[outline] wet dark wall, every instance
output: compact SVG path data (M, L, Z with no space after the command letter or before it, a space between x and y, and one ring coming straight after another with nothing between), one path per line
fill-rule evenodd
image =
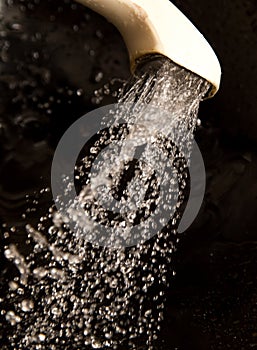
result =
M116 98L105 92L103 101L99 101L94 91L100 89L113 78L117 78L111 85L114 92L130 74L126 48L120 35L113 26L109 25L106 20L71 1L11 1L9 6L5 5L9 2L1 1L3 8L1 31L1 59L0 63L1 79L1 116L3 123L1 142L1 148L2 164L0 174L2 201L1 214L5 217L13 216L12 221L18 220L23 209L23 198L26 193L35 190L44 183L50 185L50 168L54 150L59 140L70 124L90 110L104 104L114 102ZM17 212L17 205L20 201L21 210ZM16 207L12 210L14 198Z
M233 1L219 0L214 1L176 0L172 2L177 5L192 21L200 30L212 45L221 61L223 72L223 78L220 92L213 104L214 108L212 109L216 118L218 117L222 127L226 129L232 136L241 138L243 136L253 141L257 142L257 132L256 109L257 93L256 84L257 70L256 61L257 55L256 51L257 39L257 2L253 0L237 0Z
M208 136L204 143L202 151L213 143L213 154L206 154L207 167L213 166L216 180L209 186L214 205L218 201L218 209L223 220L223 230L226 237L230 238L230 234L234 239L247 239L255 237L255 227L256 189L254 185L255 170L255 153L257 142L257 125L256 114L257 92L256 86L257 78L257 2L253 0L239 1L199 1L189 0L181 1L173 1L192 21L204 35L213 47L221 63L223 75L219 93L213 99L201 104L201 118L205 127L211 124L212 128L208 132ZM224 195L227 191L231 192L229 196ZM201 129L197 136L202 135Z
M220 91L213 99L202 103L200 114L202 125L196 136L204 156L207 173L207 187L205 199L201 212L193 226L186 232L177 254L178 272L175 281L175 287L170 293L167 314L172 315L169 319L165 334L172 341L168 342L167 349L172 348L174 341L179 349L249 349L257 347L256 318L257 284L256 277L257 255L256 243L257 235L257 187L256 183L257 173L257 122L256 118L257 102L257 4L256 0L234 1L221 0L213 1L178 0L174 2L195 24L213 46L221 62L223 73Z
M214 99L202 103L200 113L202 125L197 132L196 136L205 160L207 176L207 187L205 199L200 214L191 228L182 235L174 261L177 274L171 281L160 349L248 349L257 347L257 307L257 284L256 277L257 255L256 243L257 235L257 161L257 126L256 115L257 93L256 86L257 30L257 5L255 0L220 0L214 1L192 0L176 0L175 4L187 15L206 37L215 49L221 62L223 73L221 89ZM0 121L0 154L1 158L0 177L0 221L20 227L24 224L21 214L28 205L26 195L33 197L33 193L50 184L50 170L52 157L58 140L72 122L93 108L116 101L116 96L111 96L129 75L128 59L123 40L115 28L99 16L71 1L52 0L44 1L0 1L2 14L0 37L1 48L0 63L0 86L1 90ZM111 87L105 86L104 100L100 100L94 91L101 88L114 77ZM13 239L22 239L18 232Z

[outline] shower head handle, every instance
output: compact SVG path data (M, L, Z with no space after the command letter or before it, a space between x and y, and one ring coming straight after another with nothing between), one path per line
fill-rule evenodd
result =
M221 68L217 57L214 51L204 37L198 30L182 12L168 0L76 0L102 15L117 27L123 37L129 52L132 72L136 70L137 62L141 57L151 54L160 54L167 57L175 63L200 76L212 84L212 88L208 97L212 97L219 89L221 77Z

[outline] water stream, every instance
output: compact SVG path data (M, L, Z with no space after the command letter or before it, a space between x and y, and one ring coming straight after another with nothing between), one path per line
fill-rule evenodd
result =
M145 219L165 200L167 211L174 212L163 225L163 229L146 242L142 231L142 240L132 247L108 247L90 243L85 238L82 231L73 232L57 211L54 205L38 221L36 225L28 221L25 228L27 239L27 251L21 253L14 243L5 248L5 257L17 267L16 277L9 281L9 292L2 301L2 314L12 330L8 345L2 349L150 349L158 349L158 337L163 319L163 311L165 307L165 293L172 279L172 256L179 238L177 230L188 181L187 164L183 160L190 152L194 131L198 122L197 114L200 102L209 88L209 84L193 74L182 69L165 59L159 67L141 72L139 77L126 85L119 97L120 108L103 125L109 133L100 133L90 146L89 153L81 155L76 168L76 180L84 210L101 224L111 225L113 232L120 232L129 236L132 227L140 222L146 233L150 226L144 225ZM169 207L169 203L173 203L174 191L169 191L163 199L158 197L160 186L155 172L147 167L147 163L162 159L161 156L168 157L172 167L163 169L161 181L171 185L174 181L179 183L179 192L175 207ZM121 212L125 205L130 214L121 220L122 215L106 216L95 202L96 194L88 184L92 178L99 195L98 200L107 203L110 199L110 191L106 191L105 185L112 190L111 194L116 198L111 209ZM94 169L95 177L87 177L88 168L92 170L94 161L99 155L102 147L111 136L113 140L113 148L103 152ZM163 113L149 113L145 119L147 107L149 103ZM121 128L117 127L121 113L127 123ZM181 130L181 136L174 145L175 130ZM134 160L136 149L141 147L140 159ZM124 113L124 108L133 105L133 113ZM90 230L90 225L85 221L85 228ZM137 196L127 204L129 198ZM150 221L151 229L155 223Z

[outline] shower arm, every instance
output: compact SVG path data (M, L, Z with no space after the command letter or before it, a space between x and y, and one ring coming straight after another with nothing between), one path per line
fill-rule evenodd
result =
M160 54L167 57L175 63L198 75L211 83L212 87L207 97L212 97L219 89L221 77L221 68L217 57L212 48L203 36L181 11L176 8L169 0L76 0L80 3L99 13L116 26L122 35L127 47L129 54L132 73L134 73L139 59L146 55L153 54Z

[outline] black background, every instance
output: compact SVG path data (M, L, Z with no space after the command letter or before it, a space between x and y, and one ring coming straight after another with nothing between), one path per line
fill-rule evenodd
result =
M205 160L207 175L207 191L201 211L193 226L183 235L174 258L176 276L171 280L161 343L164 349L257 349L257 175L257 120L256 116L257 91L256 87L257 35L257 0L176 0L175 4L190 18L213 46L221 62L223 73L221 89L214 99L202 103L200 113L202 125L198 130L196 136ZM7 6L4 1L0 0L2 11L0 38L0 125L0 220L10 226L21 226L25 223L20 217L27 205L25 195L29 195L50 184L50 166L55 147L60 137L73 121L95 107L94 90L100 88L112 78L127 79L130 73L126 49L121 37L114 27L99 16L81 6L69 1L14 1L12 6ZM115 97L105 96L101 105L116 101ZM22 235L17 232L9 240L22 241ZM99 83L95 78L100 71L104 75ZM14 29L14 22L23 25L21 30ZM3 273L7 271L7 262L3 259ZM42 208L49 201L43 198L40 203ZM84 89L81 97L75 92L79 89ZM40 215L38 211L34 217L35 222Z

